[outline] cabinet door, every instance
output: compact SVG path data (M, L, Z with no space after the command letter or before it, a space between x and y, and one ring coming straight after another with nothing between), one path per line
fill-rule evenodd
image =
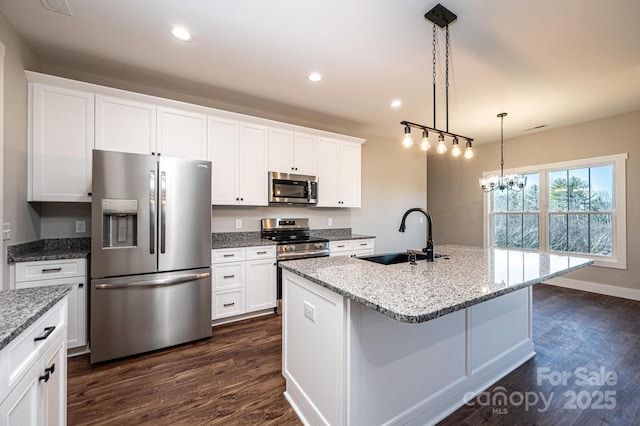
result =
M340 203L340 207L360 207L361 203L360 199L361 183L361 146L356 144L342 143L340 151Z
M31 91L30 156L29 190L28 201L68 201L73 202L90 201L91 183L91 153L94 143L94 96L90 93L33 83L30 85Z
M37 426L42 424L42 420L43 412L41 403L42 395L42 389L39 378L42 373L42 362L38 362L30 368L22 379L18 384L8 395L0 405L0 423L4 426Z
M41 403L43 411L44 420L41 424L51 426L62 426L66 425L66 406L67 402L66 387L67 374L66 369L66 347L62 338L59 343L54 346L54 350L46 354L44 358L43 372L49 372L49 377L47 381L41 384L42 390L42 399Z
M271 171L287 173L295 173L295 170L293 162L294 152L294 134L290 131L270 128L269 132L268 163L269 161L268 171Z
M317 146L317 164L318 180L318 207L335 207L340 206L339 202L340 168L339 170L340 150L340 143L335 140L319 138Z
M96 95L96 138L95 145L97 149L144 154L156 152L156 106L130 100Z
M158 107L157 112L158 122L157 135L158 139L157 144L157 150L164 156L178 157L199 160L207 160L207 119L206 115L197 113L164 107Z
M276 306L276 263L275 259L263 259L265 260L246 261L246 311L249 312L264 309L272 308Z
M212 163L212 204L219 205L239 204L238 196L239 188L239 123L235 121L222 119L213 117L209 117L208 122L209 159Z
M267 128L263 126L251 124L240 124L240 175L239 179L240 187L239 196L241 205L260 206L268 206L268 151Z
M316 147L317 139L315 136L298 133L295 134L294 149L294 158L293 162L296 173L315 176L317 171L316 164Z

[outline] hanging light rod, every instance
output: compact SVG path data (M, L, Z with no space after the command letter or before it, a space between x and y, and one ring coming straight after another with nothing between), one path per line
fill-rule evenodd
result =
M450 48L449 25L457 20L458 16L439 3L424 15L425 19L431 22L433 27L432 32L432 57L433 69L432 73L433 101L433 127L423 125L407 121L401 121L400 125L404 126L404 135L402 143L404 147L409 148L413 145L413 140L411 136L411 128L422 129L422 140L419 147L424 151L429 151L430 145L428 131L438 135L437 140L438 144L436 150L440 154L444 154L447 150L445 143L445 136L453 137L451 155L456 158L462 154L462 150L460 146L460 139L466 140L466 146L464 154L465 159L471 159L474 155L472 148L472 138L449 132L449 64ZM445 29L445 130L437 129L436 113L437 107L436 96L437 92L436 88L437 38L437 27Z
M464 139L471 143L474 139L469 137L434 128L420 124L415 123L406 121L401 121L400 124L404 126L408 126L414 128L436 133L455 138Z

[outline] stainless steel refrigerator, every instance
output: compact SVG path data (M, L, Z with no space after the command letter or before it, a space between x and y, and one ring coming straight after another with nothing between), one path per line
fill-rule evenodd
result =
M93 150L92 233L90 307L90 346L92 363L108 360L149 351L211 336L211 162L168 157Z

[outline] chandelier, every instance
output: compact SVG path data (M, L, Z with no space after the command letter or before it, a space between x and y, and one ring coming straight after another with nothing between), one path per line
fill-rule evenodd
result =
M425 19L433 23L432 51L433 57L432 61L433 65L433 127L407 121L401 121L400 125L404 126L404 133L403 146L410 148L413 144L413 140L411 136L411 127L422 131L422 139L419 147L424 151L430 150L431 145L429 138L429 132L437 136L438 143L436 150L439 154L444 154L448 149L445 143L445 136L452 137L452 156L457 157L462 154L461 143L466 141L465 145L464 158L469 159L473 158L472 143L472 138L449 132L448 120L449 80L449 52L450 48L449 35L449 24L453 22L457 19L456 15L440 4L438 4L425 14ZM437 26L445 29L445 56L446 60L445 73L445 100L446 110L445 112L446 124L445 130L436 129L436 52Z
M497 190L503 191L504 190L521 191L526 185L526 176L520 175L504 175L504 147L503 124L504 118L508 113L500 113L496 116L501 119L501 151L500 174L499 176L494 175L490 176L486 176L479 179L479 185L484 192L489 192Z

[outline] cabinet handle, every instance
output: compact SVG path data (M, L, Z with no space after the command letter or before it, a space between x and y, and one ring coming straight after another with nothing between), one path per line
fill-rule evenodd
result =
M360 243L360 246L365 246L368 244L366 243Z
M50 376L49 372L47 372L44 375L40 376L39 377L39 381L45 380L45 384L49 380Z
M337 248L343 248L346 246L344 245L337 245Z
M55 326L49 326L51 327L44 327L45 333L42 335L34 338L34 341L46 340L56 328Z
M235 302L230 302L232 303L227 303L223 304L223 307L230 307L235 305Z
M87 194L88 196L92 196L92 192L88 192Z
M231 274L233 275L224 275L223 278L226 279L234 278L235 276L235 274Z
M62 271L62 267L57 267L59 268L44 268L40 271L43 273L61 272Z
M224 254L223 257L226 258L235 257L235 254Z
M261 251L256 253L258 254L256 255L263 255L268 253L265 251Z
M52 367L46 368L45 369L45 373L48 373L53 374L55 370L55 363L50 366Z
M78 288L80 288L80 289L84 287L84 283L78 283Z

